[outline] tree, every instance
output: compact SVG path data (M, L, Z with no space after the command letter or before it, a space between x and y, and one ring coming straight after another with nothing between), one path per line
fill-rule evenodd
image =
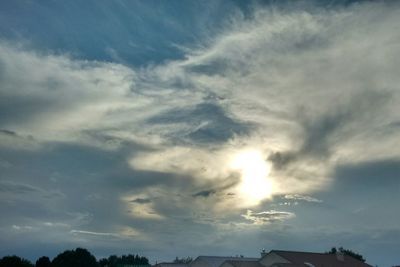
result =
M351 250L347 249L342 248L344 247L339 247L337 250L336 247L334 247L329 251L325 253L330 254L336 254L337 252L344 253L342 254L350 256L360 261L364 262L366 261L364 257L360 254Z
M75 250L67 250L60 254L54 258L51 264L52 267L98 267L96 259L88 250L82 248L78 248Z
M43 256L39 258L36 262L35 266L38 267L49 267L51 266L51 262L49 258L45 256Z
M330 251L326 252L326 254L336 254L337 252L337 251L336 247L332 247Z
M107 258L109 259L101 259L99 262L100 267L117 267L123 265L149 265L149 263L148 258L137 255L130 254L126 255L123 255L119 257L115 255L112 255Z
M27 260L14 255L12 256L7 256L3 257L0 261L0 267L34 267L34 266L31 262Z
M108 259L104 258L100 260L99 261L99 266L101 267L105 267L109 266L109 264Z

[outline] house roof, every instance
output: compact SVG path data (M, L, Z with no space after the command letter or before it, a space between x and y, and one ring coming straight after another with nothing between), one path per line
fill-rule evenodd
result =
M272 267L306 267L308 266L304 264L300 264L286 263L276 263L271 266Z
M279 266L304 266L327 267L373 267L352 257L347 255L343 255L343 260L339 260L336 254L317 253L307 252L284 251L278 250L272 250L272 252L286 259L291 263L296 265L276 265Z
M155 265L153 266L162 267L187 267L190 265L188 264L182 263L178 263L164 262L160 262L162 263L158 263Z
M193 263L197 261L201 261L205 262L208 266L213 267L220 267L220 265L226 261L230 260L237 261L257 261L260 259L256 258L237 257L233 257L213 256L199 256L193 261L191 262Z
M232 266L237 267L265 267L257 261L255 260L228 260L224 262L226 262L231 264Z

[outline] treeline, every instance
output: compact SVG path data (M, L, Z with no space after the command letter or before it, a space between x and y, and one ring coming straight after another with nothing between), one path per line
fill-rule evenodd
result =
M338 250L336 247L332 247L330 251L324 252L327 254L334 254L338 253L338 252L343 254L346 255L350 256L360 261L365 262L366 260L362 255L349 249L344 249L343 247L339 247Z
M58 255L52 260L45 256L39 258L34 264L28 260L17 256L6 256L0 259L0 267L118 267L139 266L137 265L145 266L149 266L149 262L147 258L142 256L129 254L120 256L112 255L107 258L104 258L97 261L95 257L87 250L83 248L78 248L74 250L67 250L63 252Z

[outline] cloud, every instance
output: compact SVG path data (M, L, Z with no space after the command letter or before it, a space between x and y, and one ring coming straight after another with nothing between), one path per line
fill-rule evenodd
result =
M30 185L24 184L19 184L9 181L1 181L1 185L0 190L3 192L9 192L18 194L22 194L34 192L39 192L43 191L41 189Z
M14 131L7 130L3 129L4 130L0 130L0 148L16 150L16 149L21 150L30 150L39 149L40 145L31 135L21 135Z
M305 194L329 187L332 181L332 171L337 161L344 159L356 161L366 160L370 157L395 157L400 155L393 145L397 136L396 132L382 129L381 124L390 125L398 121L395 102L399 99L395 70L397 62L387 54L397 54L397 47L389 44L399 36L391 32L397 13L385 4L367 3L329 11L322 8L298 10L271 10L263 8L254 12L252 19L233 17L230 24L218 36L200 48L186 49L186 58L135 69L113 63L89 62L65 56L40 53L2 42L0 53L2 65L2 114L13 114L0 118L1 127L22 136L31 136L36 144L53 141L74 142L95 145L105 149L117 149L128 142L140 144L142 149L126 160L134 170L155 171L199 180L208 179L226 179L235 175L228 167L230 156L250 147L260 149L267 160L274 165L269 178L276 183L274 194ZM379 24L369 23L382 13L386 14ZM360 153L367 142L369 153ZM383 134L385 142L373 142ZM387 47L384 52L374 47ZM381 26L385 31L373 30ZM351 34L356 27L358 35ZM379 58L386 58L384 65Z
M47 198L64 198L65 196L63 193L57 190L48 190L34 186L30 185L31 184L17 183L12 181L2 180L4 181L0 181L0 193L1 191L5 197L6 194L8 199L9 199L13 197L17 197L20 196L24 198L27 196L34 194L38 194L40 197Z
M251 210L247 210L247 213L242 215L245 219L253 222L253 224L260 225L273 223L277 222L281 222L295 217L295 214L291 212L279 211L272 210L268 211L258 212L259 213L254 212Z
M31 226L26 226L12 225L12 229L15 230L24 232L29 231L31 231L35 229Z
M223 33L208 46L188 53L187 59L170 63L165 66L158 66L155 70L165 83L179 78L189 85L213 96L213 105L219 105L229 117L251 126L243 135L233 135L225 144L199 148L195 146L168 146L160 151L134 157L131 162L133 168L156 169L185 175L189 173L196 178L229 176L229 172L225 169L233 149L239 151L249 147L257 147L274 166L269 178L276 182L275 194L305 194L328 188L332 183L332 172L337 162L343 160L362 161L370 157L382 157L387 150L386 157L399 157L399 150L392 147L396 133L382 130L380 124L398 120L393 116L399 97L396 81L396 74L392 71L397 63L390 59L381 64L380 58L387 58L376 46L384 46L399 35L393 36L391 26L397 13L384 4L365 3L331 11L320 9L310 11L298 10L273 12L263 9L255 13L253 21L237 19L230 29ZM386 14L381 26L387 29L379 33L377 39L369 38L377 32L368 27L359 27L359 20L367 24L382 13ZM360 144L368 144L369 153L365 153ZM179 111L175 109L171 121L175 122ZM173 144L183 144L174 138L178 134L172 134ZM194 109L181 109L187 115ZM391 46L391 54L395 55L395 47ZM385 131L385 139L377 137ZM353 28L360 34L354 37ZM187 136L187 129L179 132ZM197 121L197 116L187 116Z
M200 191L194 194L193 193L193 197L208 197L216 193L214 189L213 191L212 189L210 190L206 190Z
M187 124L187 131L183 131L178 127L179 131L171 133L171 138L178 137L182 139L188 139L188 143L204 143L209 145L211 143L219 143L227 141L236 135L244 135L249 132L251 127L234 119L229 117L221 107L215 103L209 103L205 102L193 107L188 107L167 111L160 114L149 119L146 123L153 124L162 124L166 125Z
M289 200L302 201L309 202L322 203L323 201L319 199L309 196L305 195L293 194L287 194L289 195L285 195L284 198Z
M16 136L17 134L14 132L9 130L1 129L0 130L0 134L3 134L12 136Z
M71 230L70 233L73 234L79 234L90 235L99 236L114 237L118 237L118 235L113 233L99 232L88 231L78 230Z
M43 140L52 140L56 132L63 132L67 134L60 136L66 138L71 132L68 127L84 129L88 122L101 118L105 113L115 108L121 108L129 102L124 97L129 97L131 80L135 73L121 65L73 60L65 56L41 55L31 51L13 48L7 44L1 42L0 49L0 60L3 66L0 80L2 84L1 95L1 113L0 122L5 128L25 134L30 134Z
M131 201L132 202L140 204L144 204L151 203L151 200L147 198L137 198Z

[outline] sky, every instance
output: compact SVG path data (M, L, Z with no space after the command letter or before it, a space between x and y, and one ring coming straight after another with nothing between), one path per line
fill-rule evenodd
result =
M53 257L66 249L85 247L99 258L115 254L137 253L148 257L151 262L169 261L177 257L216 255L257 257L262 249L274 249L324 252L337 245L361 253L371 265L390 266L400 263L400 7L397 1L267 1L207 0L203 1L53 0L0 1L0 256L16 254L34 261L42 255Z

